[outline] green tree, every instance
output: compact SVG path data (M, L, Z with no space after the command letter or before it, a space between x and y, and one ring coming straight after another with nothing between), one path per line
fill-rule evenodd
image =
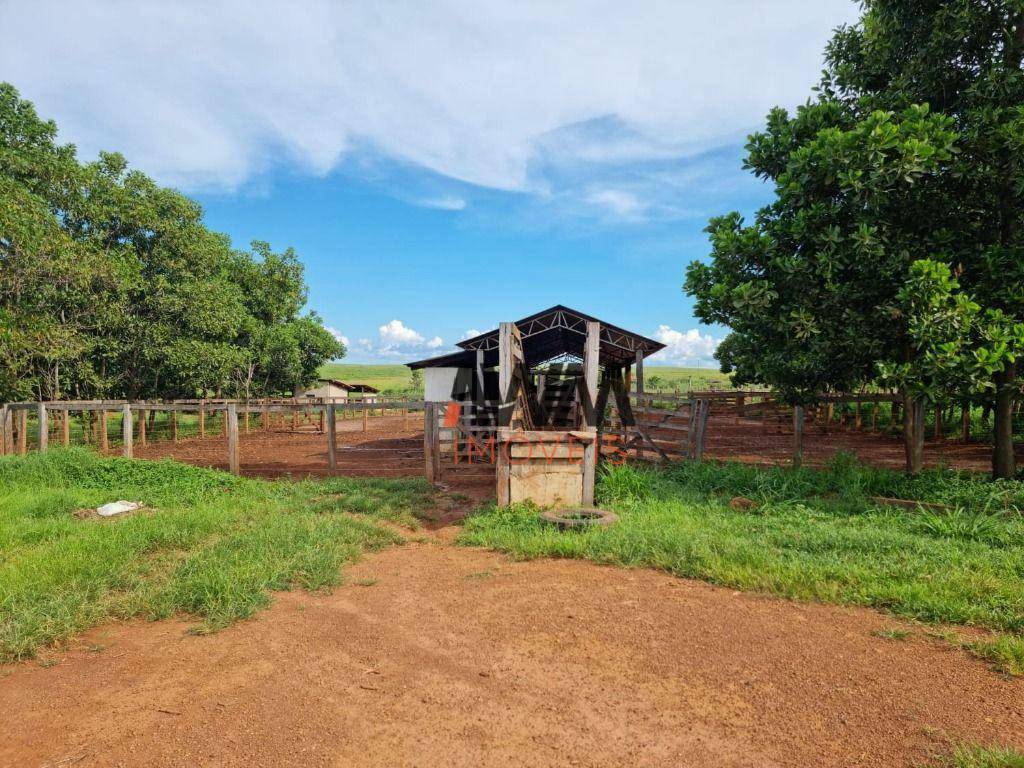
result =
M201 206L174 190L161 187L117 154L103 152L95 162L80 165L72 145L57 145L55 123L41 120L11 85L0 83L0 400L97 396L138 398L191 397L213 394L283 393L312 382L321 363L346 353L313 313L302 314L307 298L302 266L292 249L276 255L266 243L254 242L252 252L234 250L228 238L205 227Z
M717 353L726 370L735 369L737 382L758 381L778 387L792 401L806 400L822 389L851 389L898 370L908 396L937 396L935 358L950 327L917 324L908 311L906 285L914 280L914 263L928 260L945 265L959 277L945 287L974 301L991 332L965 336L997 371L993 375L957 380L962 389L985 392L995 400L998 423L993 468L998 476L1013 474L1012 398L1016 395L1015 366L1020 349L1012 332L1024 309L1021 225L1022 49L1024 45L1024 6L1020 0L979 3L968 0L868 0L860 23L838 29L826 52L826 70L815 98L793 115L773 109L765 130L750 137L746 166L775 185L776 199L747 226L736 213L711 221L712 261L690 266L685 289L696 297L700 317L731 326L733 332ZM919 469L921 437L907 408L908 469ZM1005 345L990 342L1001 327Z

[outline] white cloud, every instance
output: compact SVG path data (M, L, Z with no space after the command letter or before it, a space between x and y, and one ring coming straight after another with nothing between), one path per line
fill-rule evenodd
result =
M474 328L472 328L465 331L460 338L460 341L464 341L473 338L482 334L483 332L478 330Z
M586 196L586 201L594 205L607 210L617 218L624 219L629 219L642 216L646 207L634 193L615 189L606 189L593 192Z
M679 331L667 325L660 325L653 337L667 346L651 357L652 361L682 365L691 364L697 361L707 361L711 360L720 341L709 334L705 334L697 329L690 329L686 331Z
M425 207L449 211L460 211L466 209L467 203L463 198L454 196L439 196L441 197L427 198L416 201L418 205Z
M385 347L412 346L422 345L426 339L423 336L411 328L405 326L401 320L394 319L378 328L379 332L381 345Z
M338 341L343 344L347 348L350 346L349 339L338 330L331 326L325 326L325 330L326 330Z
M436 335L429 339L399 319L394 319L378 327L379 341L375 346L369 342L358 351L364 356L379 359L410 359L416 356L424 356L442 353L445 343L442 337Z
M136 167L185 189L238 187L279 163L313 174L325 174L361 148L454 179L491 188L542 193L557 187L560 168L674 160L741 139L776 104L802 103L818 76L823 48L832 27L855 18L858 4L845 0L726 0L717 3L656 0L641 5L585 0L476 3L471 0L441 0L429 3L339 3L323 0L288 5L272 0L222 0L216 3L84 3L73 0L0 3L0 72L60 126L62 140L75 141L86 158L105 148L122 151ZM634 217L641 202L602 195L607 211ZM454 211L466 203L460 195L425 198Z

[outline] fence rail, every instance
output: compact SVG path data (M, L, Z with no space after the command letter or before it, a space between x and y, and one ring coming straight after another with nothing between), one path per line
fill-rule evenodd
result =
M167 438L176 443L180 440L183 414L194 414L195 437L203 438L216 433L227 438L228 467L237 475L240 464L239 431L247 434L255 429L266 431L285 426L289 413L292 429L296 429L302 417L310 425L314 417L318 418L317 430L326 436L328 469L336 469L336 417L362 418L364 432L377 411L381 418L389 413L405 416L412 412L423 411L426 404L420 400L376 396L368 400L314 399L205 400L145 401L133 402L118 400L20 402L0 404L0 454L25 454L31 449L42 452L47 451L54 431L61 445L72 445L72 414L78 414L79 423L74 430L76 442L92 445L105 453L119 439L122 456L133 457L136 440L144 447L154 426L156 413L166 413ZM110 421L116 423L112 439Z

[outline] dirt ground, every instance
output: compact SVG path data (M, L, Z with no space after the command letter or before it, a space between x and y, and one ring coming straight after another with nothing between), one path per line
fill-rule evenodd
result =
M794 445L792 432L771 424L766 427L759 421L743 419L738 422L732 417L712 417L707 428L706 455L712 458L727 459L749 463L777 464L790 462ZM807 425L804 437L804 463L810 466L820 466L839 451L854 454L866 464L901 469L906 465L902 434L880 430L876 432L833 426L826 431L820 427ZM992 446L984 443L965 443L952 439L935 439L929 436L925 442L924 460L926 466L945 466L976 471L990 471ZM1024 451L1018 454L1024 460Z
M185 621L114 623L89 632L64 652L0 670L0 766L502 766L912 766L948 749L952 742L1002 743L1024 749L1024 679L1006 680L983 662L875 611L796 603L736 592L647 570L629 571L570 561L512 562L497 554L460 548L432 539L369 556L346 572L346 585L327 595L284 593L258 617L209 636L190 635ZM913 629L913 639L895 642L871 634L894 625Z
M424 471L422 414L412 413L407 417L397 416L375 417L368 420L368 430L363 432L361 419L341 420L337 422L336 450L337 474L349 476L376 476L383 477L422 476ZM242 474L266 477L299 477L328 474L326 437L313 426L302 425L296 430L253 431L239 434L239 462ZM134 455L139 458L172 458L187 463L224 469L228 467L226 438L221 435L203 439L191 438L175 443L165 439L142 446L135 445Z

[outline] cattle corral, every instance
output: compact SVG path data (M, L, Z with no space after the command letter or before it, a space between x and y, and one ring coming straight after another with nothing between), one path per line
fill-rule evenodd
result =
M324 404L283 401L238 403L215 402L189 403L132 403L130 450L125 450L124 403L44 403L47 423L43 445L88 445L110 455L128 454L143 459L170 458L194 465L231 470L233 454L237 473L256 477L297 479L331 475L362 477L420 477L429 459L425 453L424 410L439 422L435 437L440 448L435 458L434 481L477 499L494 497L495 454L481 447L487 437L467 431L459 419L445 423L447 408L404 399L382 399L378 402ZM794 409L780 405L767 392L694 392L687 395L641 394L635 390L629 393L636 423L631 426L611 417L602 427L603 461L620 461L625 456L650 462L687 459L729 461L768 465L788 465L794 462ZM846 453L869 465L899 470L905 462L904 445L891 396L880 416L877 409L881 396L832 396L832 405L805 411L800 456L807 466L822 466L838 453ZM982 441L930 434L925 443L925 464L983 472L990 464L991 445ZM39 403L7 405L3 445L6 453L21 453L40 448ZM329 409L334 411L333 467L326 428ZM648 439L622 448L630 429L642 430ZM234 405L236 441L231 449L229 405ZM103 413L107 422L106 440L96 431ZM699 417L705 402L708 416L701 427ZM852 409L858 398L867 403L862 411Z

